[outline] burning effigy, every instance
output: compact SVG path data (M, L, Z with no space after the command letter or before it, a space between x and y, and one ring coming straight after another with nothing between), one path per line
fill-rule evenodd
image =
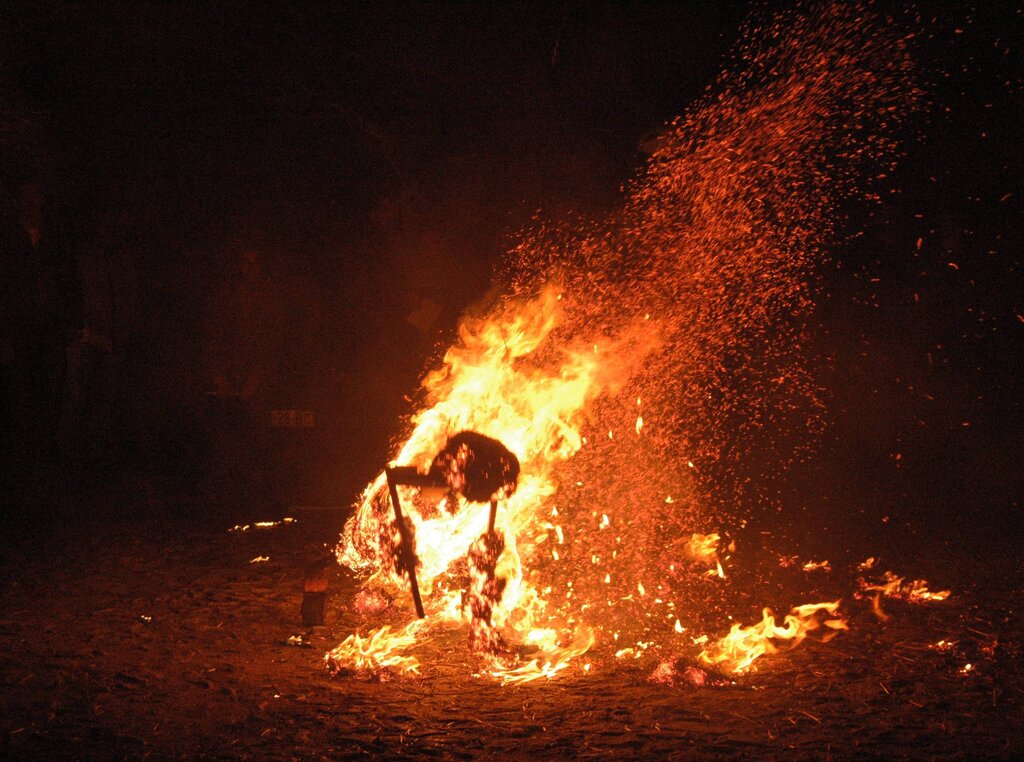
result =
M391 620L362 635L354 633L325 656L330 670L377 676L423 673L416 649L442 631L463 629L478 672L504 683L521 683L570 671L588 672L598 660L686 654L679 668L693 682L750 670L758 659L796 646L813 633L825 640L847 628L840 601L791 602L781 618L766 608L759 623L737 623L722 637L695 636L692 586L729 583L723 560L743 551L721 537L742 515L711 515L702 485L703 473L727 471L765 428L789 426L808 438L818 431L824 412L803 348L803 322L813 305L813 275L837 234L838 204L872 196L897 157L897 130L919 105L907 32L853 3L799 8L746 28L733 65L714 82L703 99L663 130L646 165L625 188L622 208L608 219L568 230L543 226L524 234L505 262L506 295L460 324L457 340L423 381L423 400L388 468L366 487L337 547L338 562L364 576L365 600L391 601Z

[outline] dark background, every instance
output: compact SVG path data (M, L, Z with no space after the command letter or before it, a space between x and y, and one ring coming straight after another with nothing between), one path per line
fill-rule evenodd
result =
M228 3L120 7L48 3L5 9L0 24L0 119L5 186L26 175L41 177L70 226L83 273L86 322L115 337L111 354L91 360L80 420L73 427L79 484L128 483L154 504L232 502L252 482L266 503L347 503L382 463L425 361L451 338L457 315L492 286L491 270L515 233L535 216L601 215L617 203L619 187L642 165L644 141L701 94L721 68L747 10L745 3L710 4L564 3L486 6L378 3L267 8ZM1018 3L987 3L980 9L924 10L916 50L931 107L907 132L906 156L883 204L852 205L832 262L823 267L813 349L833 421L812 459L765 489L775 497L765 511L784 506L794 536L831 545L837 534L920 536L927 542L1015 542L1020 530L1024 324L1022 290L1021 51L1024 23ZM314 411L313 430L271 430L254 460L238 446L248 430L212 400L208 339L231 314L217 310L243 251L258 250L277 315L273 351L267 351L265 407ZM406 318L425 305L437 316L414 327Z

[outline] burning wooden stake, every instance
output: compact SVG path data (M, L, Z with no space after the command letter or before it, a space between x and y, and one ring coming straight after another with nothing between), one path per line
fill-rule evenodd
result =
M416 573L416 559L411 545L412 538L403 516L397 489L398 484L415 484L427 478L419 474L414 467L392 467L388 466L385 470L397 525L401 539L401 552L402 562L408 575L413 599L417 614L420 619L425 618L425 614L420 594Z

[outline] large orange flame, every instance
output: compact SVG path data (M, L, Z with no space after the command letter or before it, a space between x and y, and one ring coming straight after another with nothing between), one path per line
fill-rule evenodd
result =
M619 388L657 344L656 331L647 319L613 337L606 336L566 346L545 362L537 362L535 354L562 320L561 291L551 285L529 302L508 300L493 319L465 321L460 330L460 342L446 354L443 367L426 377L427 406L413 418L413 431L395 460L425 470L451 434L467 429L477 430L504 442L519 458L523 471L517 491L501 505L497 525L505 544L496 564L496 574L505 580L504 592L492 615L493 626L511 628L517 642L528 642L544 655L508 672L507 681L520 682L531 674L551 677L593 642L593 635L567 632L568 644L563 650L557 637L536 638L536 623L543 618L545 603L538 590L523 577L520 544L532 555L545 537L550 499L557 491L554 469L584 446L580 428L587 405L600 394ZM400 487L415 533L419 563L417 574L429 616L459 619L462 615L445 583L446 573L462 558L487 527L487 506L465 503L460 496L456 511L438 509L414 490ZM385 478L382 474L368 487L339 545L339 560L356 570L374 569L373 582L403 592L404 580L395 563L393 521ZM390 633L384 628L365 639L349 638L328 655L331 662L365 668L367 643L386 651L407 646L408 632Z

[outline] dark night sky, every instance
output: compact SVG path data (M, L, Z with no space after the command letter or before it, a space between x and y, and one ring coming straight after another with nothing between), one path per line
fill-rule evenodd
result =
M348 4L317 7L226 3L119 7L48 3L3 12L0 69L6 123L29 123L19 144L7 138L6 166L28 163L51 174L68 214L87 232L111 206L126 206L148 243L138 265L146 296L145 341L163 348L147 355L152 365L186 362L193 282L216 278L216 250L241 229L256 226L277 253L277 267L315 285L320 327L304 351L308 365L324 365L304 394L338 400L324 418L371 443L362 465L380 459L384 436L432 343L403 336L389 310L418 288L443 304L446 326L489 286L491 268L510 235L538 210L556 216L574 209L598 215L615 204L619 187L642 163L641 141L695 99L720 71L746 11L746 3L689 3ZM1019 377L1024 341L1022 282L1021 51L1024 21L1016 3L982 3L982 10L924 9L926 34L917 45L931 104L895 182L902 192L881 208L851 210L851 226L863 226L864 236L837 250L819 313L825 383L833 387L836 427L825 452L844 453L824 493L853 492L867 522L892 512L917 522L934 510L989 515L1019 530L1022 436ZM382 199L393 199L410 215L406 233L439 235L448 247L436 254L434 283L401 253L381 254L370 232ZM394 386L375 384L379 397L351 392L369 380L358 358L387 348L404 347ZM379 416L356 422L350 411L357 404L383 409ZM366 294L395 291L379 305ZM381 343L365 341L367 320Z
M5 26L6 80L27 106L44 112L68 159L94 185L114 182L159 183L218 206L229 199L262 200L274 193L364 204L400 176L414 180L432 164L462 153L492 154L494 163L508 167L545 161L547 154L574 151L589 160L600 154L609 166L603 183L613 189L634 167L637 136L655 128L701 91L715 73L742 17L742 5L733 3L712 11L659 6L518 4L508 7L354 4L345 7L254 9L242 4L212 4L205 8L151 6L130 10L56 4L31 13L16 12ZM524 187L518 200L532 209L537 191Z

